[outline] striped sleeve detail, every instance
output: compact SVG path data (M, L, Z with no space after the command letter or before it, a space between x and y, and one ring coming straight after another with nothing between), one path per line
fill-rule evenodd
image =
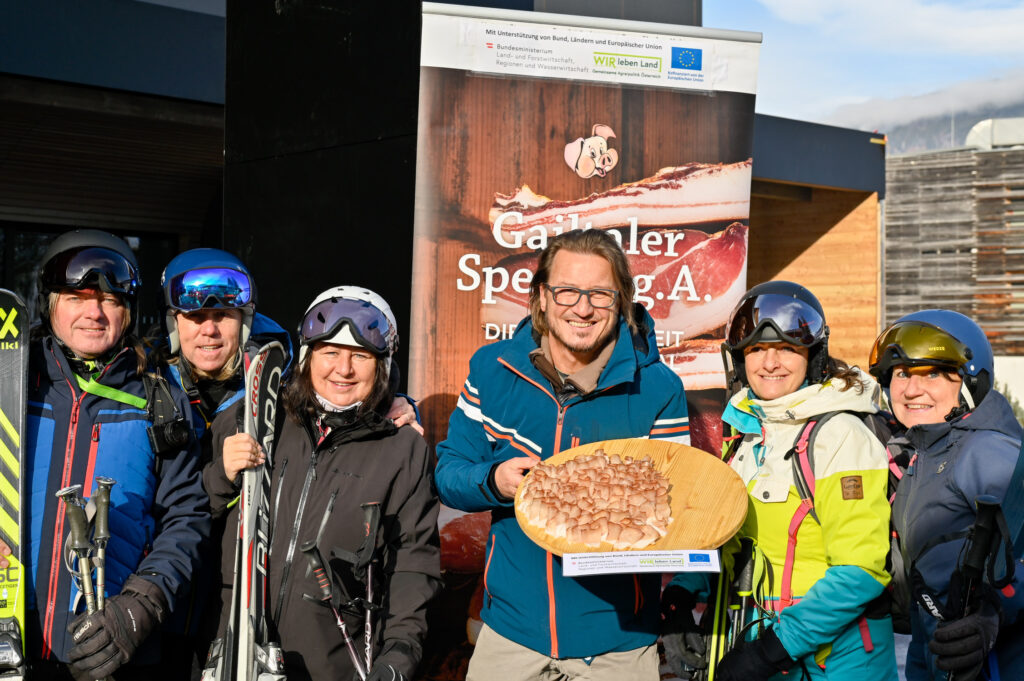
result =
M457 408L463 412L467 418L478 423L482 422L482 414L480 408L480 401L478 392L467 379L463 388L458 397L457 404Z
M650 439L666 440L686 445L690 445L690 429L688 417L680 417L682 418L664 419L660 419L655 421L650 431Z
M480 398L477 390L467 379L458 397L457 407L467 418L481 425L489 441L494 442L500 440L508 441L511 446L521 451L524 455L539 458L542 451L541 447L531 440L522 435L514 428L505 427L483 414L480 404Z
M484 430L487 434L490 440L506 440L515 448L519 450L528 456L539 458L542 451L541 447L534 442L522 435L515 429L502 426L490 418L481 414Z

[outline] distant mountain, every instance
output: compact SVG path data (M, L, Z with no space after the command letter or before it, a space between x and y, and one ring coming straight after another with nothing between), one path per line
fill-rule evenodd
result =
M1024 117L1024 98L1020 103L999 107L983 108L968 112L959 112L938 116L925 117L881 131L888 136L887 154L896 155L962 147L968 132L978 122L992 118Z
M888 136L887 154L894 155L963 147L968 131L978 122L986 119L1024 116L1024 70L1017 69L997 78L956 83L942 90L925 94L885 100L877 99L841 107L828 117L828 122L840 126L884 133Z

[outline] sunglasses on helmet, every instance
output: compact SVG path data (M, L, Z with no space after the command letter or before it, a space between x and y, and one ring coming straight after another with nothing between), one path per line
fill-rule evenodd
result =
M870 354L869 365L870 372L877 377L884 375L894 366L934 366L956 370L967 364L973 357L971 350L946 332L932 325L916 321L898 322L885 330L876 341Z
M97 247L85 247L62 252L51 259L44 265L41 275L42 284L51 291L62 288L81 289L95 284L105 291L133 296L139 284L139 277L136 268L122 255L110 249Z
M791 296L775 294L762 294L745 300L734 313L729 323L726 342L733 349L740 349L756 341L765 326L771 325L782 339L797 345L809 346L819 341L825 333L825 318L816 308L805 302Z
M306 313L299 330L300 339L303 344L311 344L320 340L328 340L334 337L343 325L348 325L355 339L364 347L381 355L386 355L389 351L389 337L394 333L386 316L377 308L365 301L345 298L332 298L318 303Z
M228 268L204 268L187 271L174 277L165 284L166 302L172 308L186 312L201 309L205 307L244 307L253 301L253 288L249 277L240 271Z

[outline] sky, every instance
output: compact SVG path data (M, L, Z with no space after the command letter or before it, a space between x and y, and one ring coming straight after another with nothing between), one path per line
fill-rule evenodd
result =
M762 32L756 111L764 114L883 132L891 127L925 115L943 115L984 103L1003 104L1024 101L1024 0L704 0L702 13L704 27Z

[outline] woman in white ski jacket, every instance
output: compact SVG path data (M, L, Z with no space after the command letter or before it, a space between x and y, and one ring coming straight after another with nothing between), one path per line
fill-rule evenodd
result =
M808 290L794 283L777 281L759 285L746 294L731 317L725 349L740 388L731 399L722 419L732 427L733 437L727 441L726 458L748 487L749 513L736 538L723 551L726 568L739 572L738 539L753 540L754 572L765 576L754 583L755 612L747 603L749 630L733 632L734 646L719 660L715 678L723 681L809 678L883 681L897 678L892 626L884 590L890 579L885 567L889 544L888 465L882 444L863 423L860 416L877 412L877 387L860 371L828 356L828 331L820 303ZM706 663L690 610L707 586L691 575L679 575L665 591L666 647L670 663L682 674ZM806 441L815 422L822 422L811 442ZM801 466L802 477L795 474L794 462Z

